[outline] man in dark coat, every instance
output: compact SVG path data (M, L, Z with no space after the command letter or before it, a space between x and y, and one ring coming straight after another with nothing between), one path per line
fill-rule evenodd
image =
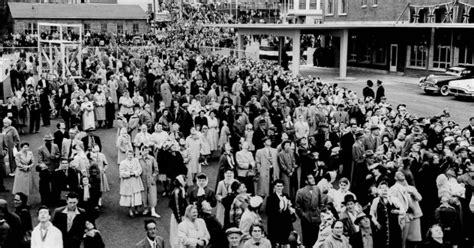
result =
M5 247L21 247L22 235L22 229L20 217L14 213L10 212L9 213L7 201L3 199L0 199L0 214L2 214L4 219L8 225L9 225L10 229L6 237L5 243Z
M88 151L89 149L94 147L94 145L98 145L100 150L101 151L102 151L102 147L100 137L93 134L91 127L90 129L86 130L88 135L82 139L82 141L84 145L84 151Z
M266 213L268 217L267 225L268 237L271 242L273 247L280 247L288 244L288 238L290 234L293 230L292 217L292 211L293 211L290 207L290 203L289 196L282 192L284 187L289 187L289 185L285 186L282 179L276 179L273 185L273 192L268 197L266 203Z
M66 206L55 209L53 214L52 221L53 225L57 227L62 233L63 237L63 241L64 247L73 248L79 248L81 244L83 237L85 228L86 216L86 211L76 206L79 201L77 193L72 192L67 195L67 204Z
M345 177L350 178L351 174L352 156L352 147L355 141L355 133L357 130L357 124L356 122L351 120L350 129L348 132L342 135L340 143L341 148L340 152L340 156L342 160L343 167L342 176Z
M224 230L221 224L217 219L212 213L212 208L209 202L203 200L202 205L202 209L201 218L205 221L206 225L207 228L210 234L210 238L209 243L207 247L211 248L215 248L224 247L226 243Z
M47 126L46 127L50 126L50 116L51 108L49 100L49 97L46 91L42 88L40 90L40 104L41 114L43 122L43 126Z
M375 93L372 88L373 86L373 82L370 80L367 81L367 85L363 90L363 98L365 99L369 97L371 97L373 100L375 97Z
M301 227L303 239L303 244L305 248L312 248L318 238L319 226L321 222L321 216L320 218L321 209L323 206L323 198L322 194L320 190L316 185L314 175L308 174L305 181L306 182L306 186L298 190L296 194L295 205L296 214L298 215L301 221Z
M377 85L378 87L376 92L375 103L380 103L380 102L383 96L384 98L385 96L385 90L383 84L382 86L383 82L381 80L377 80Z

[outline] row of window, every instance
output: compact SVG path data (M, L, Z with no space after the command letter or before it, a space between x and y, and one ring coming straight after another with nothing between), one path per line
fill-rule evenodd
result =
M35 23L27 23L25 29L26 32L31 33L35 33L38 31L37 28L37 24ZM109 27L107 23L101 23L100 28L100 32L104 33L108 32L108 27ZM85 23L84 26L84 33L90 33L92 32L91 25L90 23ZM116 24L116 27L117 33L124 33L124 25L122 24ZM139 33L139 24L135 23L132 26L132 32L135 33ZM56 26L51 26L50 28L50 32L53 33L58 31L58 27ZM67 32L72 32L74 28L68 27Z
M325 11L326 15L334 15L335 11L335 1L337 1L338 15L346 15L347 13L349 0L327 0L326 3L326 9ZM367 8L368 4L371 4L372 7L377 7L378 5L378 0L361 0L361 8Z

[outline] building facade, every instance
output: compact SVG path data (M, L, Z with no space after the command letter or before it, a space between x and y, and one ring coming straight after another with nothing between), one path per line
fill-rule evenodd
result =
M293 16L293 23L312 24L321 24L323 17L323 0L290 0L286 2L289 5L284 7L286 7L288 17L286 18L290 21Z
M82 24L84 33L125 33L134 34L145 33L149 31L150 27L147 22L147 17L145 11L138 5L81 4L40 4L18 3L9 3L11 13L14 21L13 28L15 33L38 33L37 26L38 21L39 22L77 24Z
M49 3L60 4L58 3L65 4L72 4L91 3L110 4L117 4L117 0L9 0L9 2L22 3Z
M394 27L349 29L348 60L348 66L414 74L427 71L440 71L452 66L474 66L474 43L470 42L474 39L474 0L468 0L461 1L455 0L351 0L325 0L324 9L324 23L347 23L369 23L374 25L381 24L393 24Z

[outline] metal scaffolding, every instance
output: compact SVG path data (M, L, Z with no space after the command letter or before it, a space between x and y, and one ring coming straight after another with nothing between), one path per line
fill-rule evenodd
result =
M82 78L82 59L83 29L82 24L70 24L48 23L38 23L38 48L39 70L40 73L45 73L49 75L54 75L63 79L70 75L73 78ZM68 33L73 33L78 36L71 39L66 39Z

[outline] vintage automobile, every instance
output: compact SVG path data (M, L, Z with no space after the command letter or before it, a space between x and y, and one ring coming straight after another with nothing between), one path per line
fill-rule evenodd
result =
M448 90L450 95L452 95L457 98L473 98L474 96L474 79L464 79L462 80L454 80L450 82L449 83Z
M461 67L452 67L447 69L444 73L440 74L431 74L425 77L420 78L419 86L427 93L441 94L441 95L445 96L449 95L448 86L449 82L453 80L457 80L474 78L474 72L473 68Z

